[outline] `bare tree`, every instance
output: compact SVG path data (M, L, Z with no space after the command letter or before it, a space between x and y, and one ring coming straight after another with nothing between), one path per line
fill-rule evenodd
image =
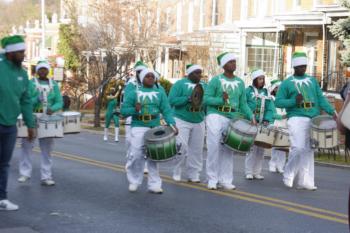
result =
M95 115L94 124L95 128L100 126L100 113L102 105L102 100L106 90L107 84L113 79L119 79L127 76L130 71L128 68L137 55L139 55L146 60L154 60L153 51L158 44L159 39L156 22L156 3L151 2L144 0L135 0L131 1L121 0L117 1L95 1L89 5L89 11L85 24L78 24L80 51L81 55L85 57L80 65L86 69L84 73L87 78L87 88L89 93L93 96L95 102L94 115ZM77 19L77 10L72 18Z

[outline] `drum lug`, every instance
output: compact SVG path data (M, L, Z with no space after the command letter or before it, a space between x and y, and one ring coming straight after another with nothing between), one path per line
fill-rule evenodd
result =
M181 155L182 154L180 150L181 150L182 144L183 143L177 143L176 146L176 151L178 155Z
M311 148L314 149L315 149L319 147L319 142L317 140L313 139L310 140Z

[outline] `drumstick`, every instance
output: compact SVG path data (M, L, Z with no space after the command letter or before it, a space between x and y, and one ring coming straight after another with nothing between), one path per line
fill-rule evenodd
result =
M172 125L169 125L175 133L176 132L177 132L176 128Z

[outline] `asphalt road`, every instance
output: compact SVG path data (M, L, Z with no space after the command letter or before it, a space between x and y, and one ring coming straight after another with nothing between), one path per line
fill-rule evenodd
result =
M34 156L34 174L27 184L18 184L18 163L19 151L17 147L12 162L9 186L10 199L20 205L20 210L13 212L0 212L0 233L31 233L36 232L51 233L73 233L77 232L92 233L155 233L192 232L211 233L215 232L252 233L348 233L347 216L347 201L350 182L350 170L337 168L316 166L316 184L319 189L315 192L284 188L281 175L268 173L266 160L264 166L265 181L248 181L244 179L244 156L235 156L234 183L238 189L233 191L208 191L206 185L171 181L171 163L161 165L164 193L160 195L148 193L145 183L136 193L128 193L128 186L124 170L125 158L124 140L118 143L102 141L102 135L86 132L67 136L63 139L57 139L54 151L54 177L57 184L55 187L41 187L40 182L40 158L36 152ZM205 182L204 170L201 181Z

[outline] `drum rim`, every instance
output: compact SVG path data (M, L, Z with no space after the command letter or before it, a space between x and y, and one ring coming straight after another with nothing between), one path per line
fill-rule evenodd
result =
M144 138L144 142L153 144L158 142L167 141L167 140L175 138L176 140L175 131L174 133L170 126L158 126L153 128L152 128L145 132ZM167 132L170 132L170 134L166 135L162 138L145 138L149 135L151 135L152 137L154 131L162 129Z
M338 129L335 127L331 129L320 129L318 124L317 126L314 122L320 119L324 119L331 120L335 122L333 118L331 116L327 115L318 115L320 116L313 117L311 120L311 128L316 130L317 131L330 131Z
M229 126L230 127L233 129L235 129L239 131L241 133L245 135L249 135L250 136L254 135L256 136L258 132L258 127L253 125L251 126L256 129L256 132L253 134L249 134L251 133L244 132L236 128L233 128L233 123L237 122L238 121L243 121L249 124L250 124L250 121L249 121L245 119L239 118L235 118L231 120Z

